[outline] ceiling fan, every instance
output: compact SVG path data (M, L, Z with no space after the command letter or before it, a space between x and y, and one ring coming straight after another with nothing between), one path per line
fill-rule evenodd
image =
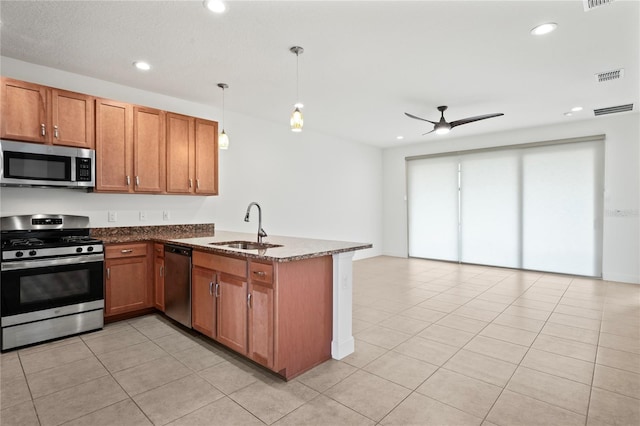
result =
M428 122L434 124L434 129L422 135L425 135L434 132L438 134L446 134L453 128L460 125L466 124L477 121L500 116L505 115L502 113L496 113L476 116L449 122L444 119L444 111L446 111L448 107L446 106L440 106L436 108L441 112L441 117L439 122L436 122L419 117L405 112L405 115L411 118Z

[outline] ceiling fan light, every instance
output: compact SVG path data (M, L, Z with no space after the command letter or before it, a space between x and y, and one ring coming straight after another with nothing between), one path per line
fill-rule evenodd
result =
M209 10L212 12L217 13L223 13L226 9L226 7L224 3L220 0L205 0L204 2L204 6Z
M450 132L450 128L442 127L435 129L435 133L441 135L446 134Z
M292 113L291 116L290 121L291 131L296 132L301 132L303 128L303 122L304 122L302 113L298 107L296 107Z
M229 146L229 139L224 129L223 129L219 136L219 149L223 150L227 150Z

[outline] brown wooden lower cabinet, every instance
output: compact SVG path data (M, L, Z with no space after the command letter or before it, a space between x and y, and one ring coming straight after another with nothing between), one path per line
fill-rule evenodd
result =
M105 317L136 311L152 307L152 288L149 284L149 278L148 243L133 243L131 244L106 244L105 249Z
M154 304L155 308L163 312L164 312L164 279L165 275L164 256L164 245L159 243L154 243L154 273L153 277L154 297Z
M292 262L268 263L219 255L195 250L193 254L192 295L192 312L193 328L215 339L220 343L287 378L290 379L331 358L332 318L332 257L328 256ZM217 330L217 336L212 334L207 330ZM212 288L214 301L208 289Z

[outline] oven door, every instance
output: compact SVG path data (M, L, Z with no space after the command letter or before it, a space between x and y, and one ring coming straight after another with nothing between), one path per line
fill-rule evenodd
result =
M103 274L104 254L80 256L37 260L28 260L12 262L3 262L1 266L1 273L2 283L0 287L2 326L6 326L17 321L21 323L41 319L44 312L51 312L51 315L64 315L67 310L61 308L75 306L72 310L78 310L77 305L102 308L104 301Z

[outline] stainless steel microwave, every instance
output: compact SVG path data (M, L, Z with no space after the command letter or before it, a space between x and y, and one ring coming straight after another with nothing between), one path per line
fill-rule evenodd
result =
M36 187L59 187L88 189L95 187L95 150L10 141L6 140L0 140L0 185L5 186Z

